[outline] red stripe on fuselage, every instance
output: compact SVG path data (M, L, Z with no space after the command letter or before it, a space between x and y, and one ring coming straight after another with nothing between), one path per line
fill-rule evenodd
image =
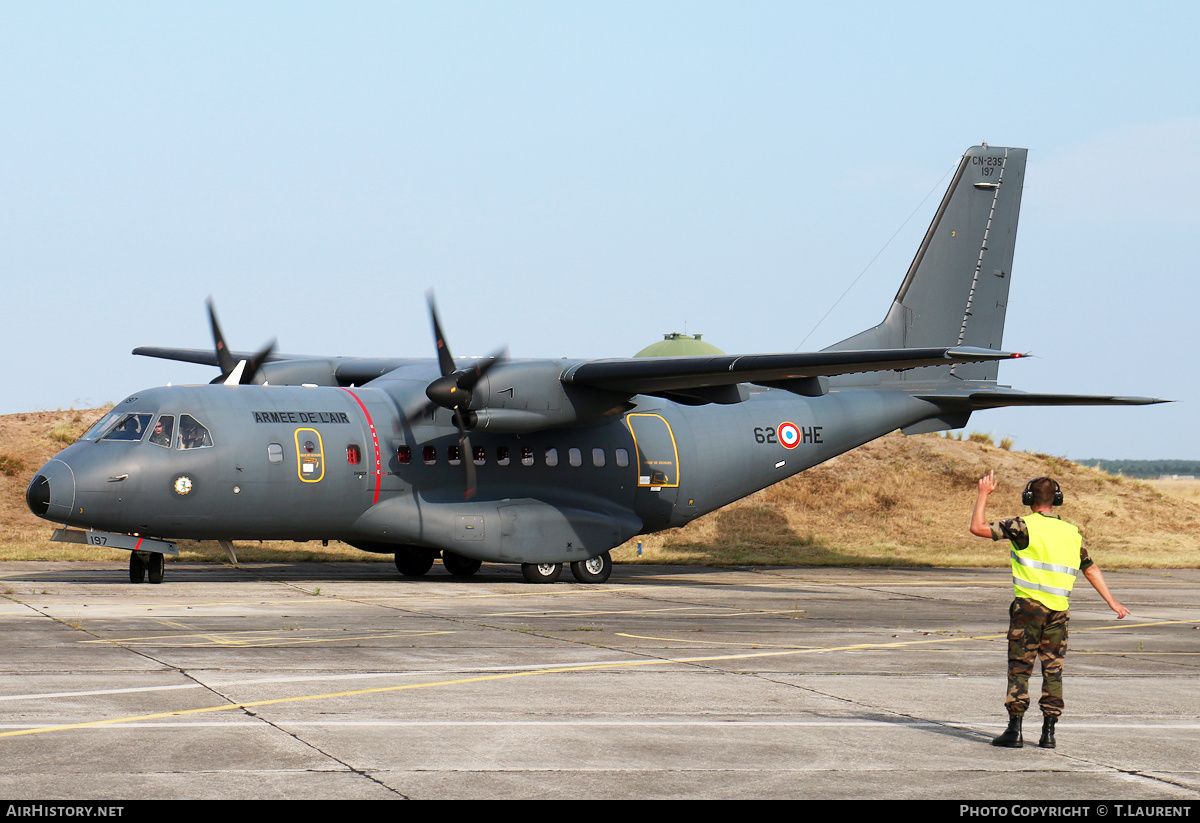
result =
M382 472L381 471L381 459L379 443L377 433L371 417L363 401L353 392L346 388L342 388L355 399L367 420L373 443L375 462L375 472L376 478L374 492L373 503L377 503L379 499Z

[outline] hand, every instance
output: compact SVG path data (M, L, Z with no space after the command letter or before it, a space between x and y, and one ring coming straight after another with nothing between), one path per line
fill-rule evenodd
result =
M994 477L994 469L978 481L978 488L980 495L985 496L990 495L998 487Z
M1122 619L1132 613L1119 602L1113 601L1110 606L1117 615L1117 619Z

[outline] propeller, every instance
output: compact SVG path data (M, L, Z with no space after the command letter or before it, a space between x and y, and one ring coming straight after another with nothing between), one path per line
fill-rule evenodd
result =
M233 354L229 351L218 323L211 296L206 302L214 341L214 346L221 375L209 382L214 384L223 383L230 385L243 385L252 383L275 348L277 340L273 339L250 359L235 360Z
M493 367L507 358L507 349L503 348L492 355L477 361L464 369L457 369L442 330L432 292L427 297L435 339L440 376L429 384L426 389L427 402L406 416L406 422L411 425L437 408L449 409L459 433L459 454L466 471L467 486L465 494L466 499L473 497L476 490L476 476L473 451L467 431L475 425L476 416L469 408L473 398L472 391Z

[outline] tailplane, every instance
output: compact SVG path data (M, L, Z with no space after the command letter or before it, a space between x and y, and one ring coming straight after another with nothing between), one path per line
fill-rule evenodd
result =
M1001 348L1026 161L1027 149L980 146L971 147L963 156L883 323L829 347L826 351L947 346L967 346L991 349ZM871 373L838 379L842 385L909 385L966 381L996 381L998 362L917 368L906 372Z

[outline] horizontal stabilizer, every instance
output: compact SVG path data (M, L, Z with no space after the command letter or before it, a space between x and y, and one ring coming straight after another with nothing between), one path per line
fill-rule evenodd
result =
M1040 393L1030 393L1015 391L975 391L964 393L925 394L915 395L920 399L926 400L948 408L961 408L973 410L1020 406L1060 406L1145 405L1172 402L1164 399L1147 397Z

